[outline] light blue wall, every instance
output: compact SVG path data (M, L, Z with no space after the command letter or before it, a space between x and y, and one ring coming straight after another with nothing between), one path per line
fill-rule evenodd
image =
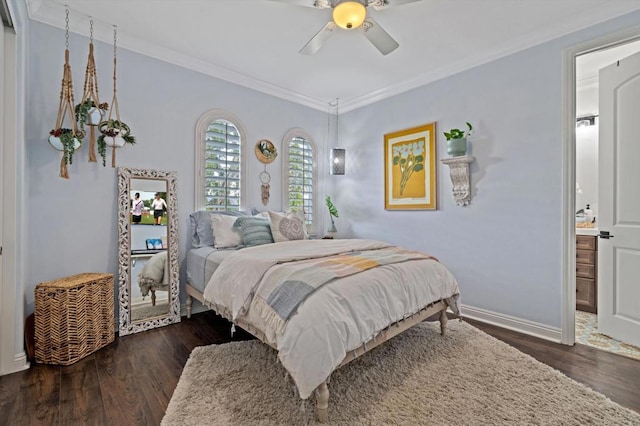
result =
M188 216L195 206L194 192L195 132L196 121L205 111L222 108L238 117L248 132L248 164L247 173L248 205L264 209L282 210L281 189L281 156L267 168L272 177L270 202L266 207L261 204L259 174L265 167L253 156L253 145L261 138L271 139L281 152L282 137L293 127L300 127L313 137L323 159L325 154L326 113L315 110L122 49L118 49L118 96L121 118L130 125L138 143L133 147L125 147L117 151L117 166L174 170L178 172L178 205L181 264L181 274L184 279L184 257L189 244L188 233L189 229ZM106 167L88 162L87 145L82 147L69 168L70 180L58 178L61 154L49 146L47 138L56 121L64 56L64 31L36 22L30 22L27 94L27 170L28 190L27 200L28 254L25 293L28 311L32 309L34 287L40 282L87 271L117 273L117 170L110 168L110 154ZM94 48L99 80L100 100L112 103L112 46L98 42ZM70 53L76 101L81 99L88 49L88 39L71 33ZM323 167L318 175L321 181L327 170Z
M327 177L323 162L319 171L321 194L330 194L341 214L336 223L341 235L382 239L432 253L451 269L460 282L464 304L553 326L560 327L561 287L561 220L562 142L561 138L562 54L564 48L640 23L640 13L635 13L501 59L420 88L341 115L340 147L347 149L347 175ZM116 272L116 171L87 163L86 150L80 151L67 182L57 177L60 155L49 147L45 138L55 122L62 65L63 32L45 25L33 22L30 29L27 123L29 252L26 291L27 302L33 302L33 288L38 282L83 271ZM289 128L299 126L315 137L323 160L326 114L136 54L119 50L118 89L122 118L131 125L140 145L118 151L118 165L178 170L181 257L187 248L188 216L194 205L194 126L198 117L207 109L224 108L242 119L252 143L263 137L278 142ZM462 208L453 203L447 166L438 166L438 211L384 211L382 144L385 133L436 121L439 159L447 155L442 131L471 121L477 129L471 141L473 198L470 206ZM111 101L111 46L97 44L96 53L102 99ZM71 36L72 66L78 92L83 81L87 39L75 35ZM261 206L258 175L263 166L249 155L249 205ZM268 208L280 208L280 159L268 167L272 176L272 200Z
M562 62L564 48L637 24L640 20L640 12L626 16L489 63L346 114L341 119L341 146L347 149L347 176L330 179L332 194L341 214L336 226L347 235L377 238L432 253L450 268L459 281L463 304L560 328L561 312L561 231L562 135L561 131L562 101ZM471 167L472 199L469 207L457 207L453 201L448 167L438 163L438 211L384 211L383 134L436 121L438 158L446 157L446 141L441 132L464 125L465 121L471 121L475 127L470 153L476 158Z
M348 175L348 192L338 190L335 201L342 206L344 218L355 219L351 226L354 235L367 235L431 253L451 269L461 285L463 303L506 314L546 322L550 312L555 323L559 324L560 288L560 184L561 180L560 91L559 69L562 58L540 47L446 79L349 114L344 121L350 124L351 138L366 142L347 146L349 170L359 169L358 176ZM446 140L440 135L451 128L464 126L466 120L474 124L475 132L470 142L475 162L471 164L472 200L468 207L457 207L452 197L448 167L438 162L438 211L384 211L382 134L430 122L436 122L438 159L446 157ZM367 187L365 199L355 206L346 201L352 194L364 193ZM387 116L386 120L369 120L370 116ZM547 67L537 67L538 62L549 63Z

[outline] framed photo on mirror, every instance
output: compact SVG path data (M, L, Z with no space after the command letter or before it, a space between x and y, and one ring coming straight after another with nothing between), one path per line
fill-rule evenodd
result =
M431 123L387 134L384 135L384 162L385 210L435 210L437 206L437 184L435 128L437 124Z

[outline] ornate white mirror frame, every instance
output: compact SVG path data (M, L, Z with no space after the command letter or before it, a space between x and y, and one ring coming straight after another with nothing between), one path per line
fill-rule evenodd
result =
M118 218L119 252L118 256L119 266L118 270L119 302L119 332L120 336L148 330L178 322L180 322L178 247L177 186L177 174L173 171L167 171L118 167ZM150 317L139 320L132 320L131 309L132 258L131 239L131 191L137 189L131 187L132 179L160 181L166 182L167 225L167 245L169 280L168 309L165 314Z

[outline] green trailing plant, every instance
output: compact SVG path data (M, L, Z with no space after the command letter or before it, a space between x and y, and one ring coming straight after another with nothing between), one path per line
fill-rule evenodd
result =
M456 128L450 130L449 132L444 132L444 136L445 136L447 141L455 139L459 139L469 137L472 132L473 128L471 124L468 122L466 122L467 128L466 132Z
M75 108L76 120L79 128L83 129L87 121L88 112L94 105L93 100L88 100L84 102L76 105Z
M103 167L106 167L106 144L104 140L104 135L100 135L97 139L97 150L99 155L101 156L102 160Z
M95 103L92 99L88 99L83 102L75 106L75 110L76 118L78 125L80 129L84 128L87 122L88 113L92 108L97 107ZM108 103L104 102L99 104L97 108L104 112L104 111L108 110Z
M107 146L105 141L105 137L114 137L118 136L122 137L125 142L133 145L137 142L135 138L131 133L131 129L127 124L121 121L113 119L109 119L100 123L98 127L101 133L101 135L97 137L98 153L102 158L103 166L106 166L106 150Z
M63 157L64 163L68 165L72 164L73 158L75 151L75 141L78 140L81 144L82 137L84 136L81 131L74 134L73 129L65 128L58 128L50 131L50 135L59 138L61 143L63 146Z

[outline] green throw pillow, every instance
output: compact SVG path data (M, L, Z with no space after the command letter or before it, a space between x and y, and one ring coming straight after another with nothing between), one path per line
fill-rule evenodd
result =
M243 244L247 247L255 246L265 244L274 243L270 226L270 222L268 219L260 217L251 217L248 216L244 217L239 217L234 223L233 227L240 230L242 234Z

